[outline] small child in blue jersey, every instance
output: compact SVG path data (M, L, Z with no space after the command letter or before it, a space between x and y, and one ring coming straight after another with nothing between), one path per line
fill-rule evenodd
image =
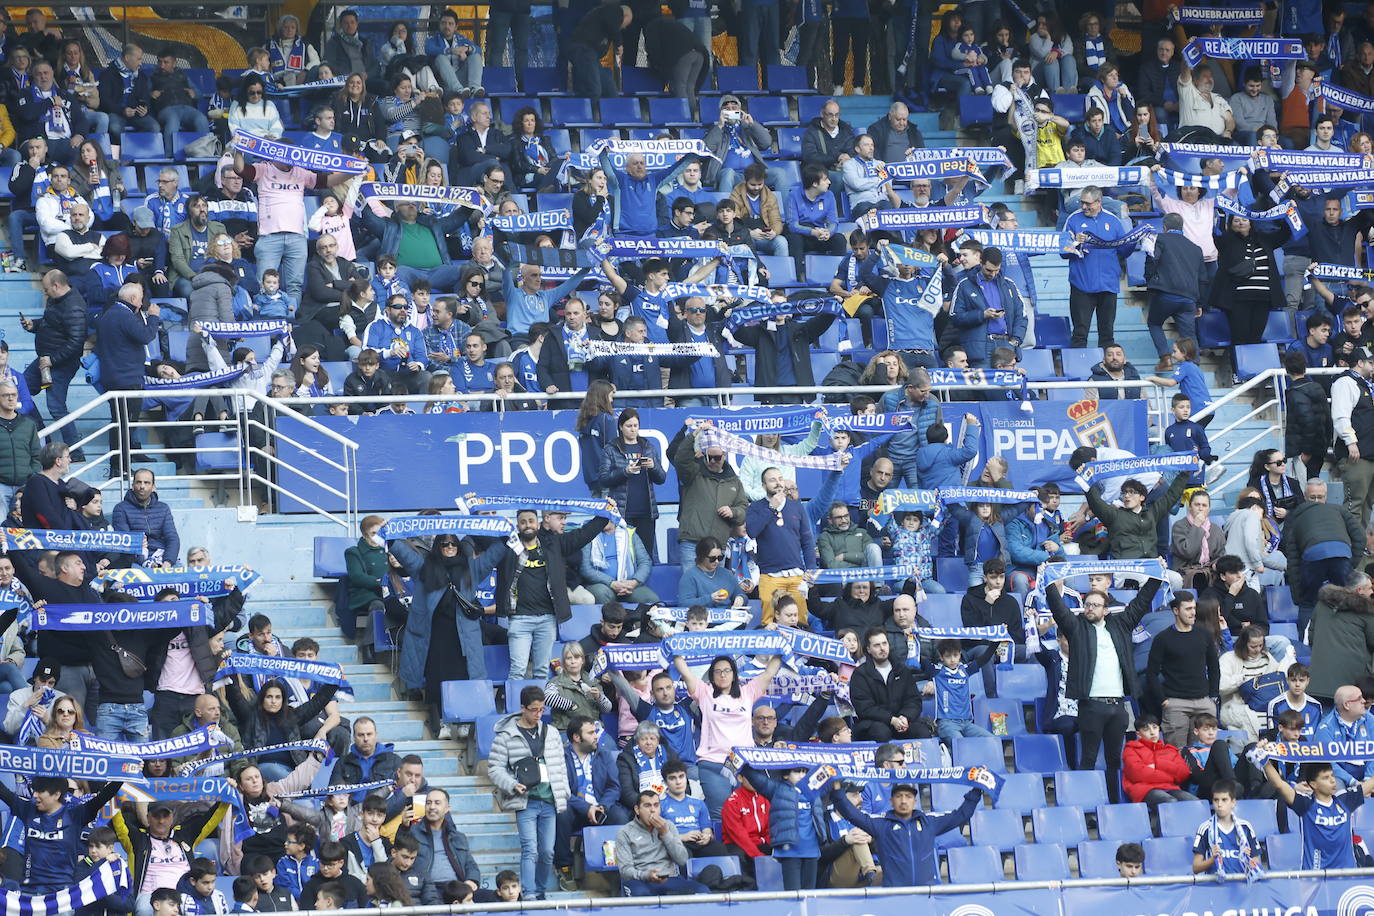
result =
M288 828L285 842L286 854L277 860L274 885L289 890L294 898L299 901L305 883L319 871L320 862L312 852L318 835L310 824L298 823Z
M1187 394L1181 392L1175 394L1171 401L1172 410L1175 420L1166 430L1164 436L1165 443L1171 452L1195 452L1204 463L1209 465L1217 459L1212 451L1203 426L1191 420L1192 402ZM1204 472L1198 471L1193 474L1189 482L1190 487L1205 486Z
M1173 344L1171 355L1174 365L1174 370L1171 376L1149 376L1148 381L1167 387L1178 387L1180 392L1188 396L1192 405L1192 413L1196 414L1212 403L1206 380L1198 363L1198 344L1193 338L1181 338ZM1214 414L1198 422L1203 427L1208 425L1216 414Z
M1351 868L1357 867L1353 844L1353 812L1364 804L1365 798L1374 793L1374 777L1368 778L1346 790L1339 792L1340 784L1330 762L1314 762L1302 764L1298 778L1312 788L1312 796L1299 794L1279 773L1274 759L1265 761L1266 777L1280 799L1300 818L1303 849L1300 868L1304 870Z
M92 829L87 839L87 854L78 858L74 875L78 882L91 874L105 861L116 861L118 857L114 850L117 842L115 831L107 826L99 826ZM126 889L111 894L90 905L75 910L77 916L117 916L128 913L134 908L133 895Z
M252 299L255 315L251 317L266 319L270 318L277 319L289 318L294 311L294 304L291 297L280 289L280 273L275 269L269 269L263 272L260 287L260 292Z
M781 771L781 776L746 765L739 772L758 793L766 797L770 803L768 831L772 846L771 856L778 860L782 868L784 889L791 891L815 889L820 849L820 837L817 830L817 816L825 805L820 798L828 783L814 784L807 778L808 768L804 767Z
M1305 693L1310 681L1310 671L1306 663L1294 662L1286 671L1288 689L1269 703L1266 711L1267 720L1271 727L1277 727L1278 718L1284 711L1291 710L1303 717L1302 739L1310 739L1322 715L1321 703Z
M704 800L687 795L689 784L687 766L682 760L672 760L663 767L661 771L666 789L661 805L661 816L676 828L681 841L693 857L728 854L726 847L715 839L711 818Z
M966 26L960 32L959 40L951 47L951 55L953 62L961 65L952 72L968 77L974 93L981 94L990 93L992 85L986 59L978 42L974 28Z
M942 742L950 743L956 737L992 737L992 733L974 722L968 683L970 677L996 656L992 646L982 646L970 652L968 661L964 661L961 644L958 639L941 639L935 647L941 662L938 666L930 662L923 662L920 669L935 682L937 733Z
M1202 823L1196 832L1193 849L1193 873L1198 874L1206 872L1221 875L1246 874L1259 866L1259 845L1254 829L1249 822L1234 816L1235 805L1241 793L1239 784L1231 780L1220 780L1212 787L1212 816Z

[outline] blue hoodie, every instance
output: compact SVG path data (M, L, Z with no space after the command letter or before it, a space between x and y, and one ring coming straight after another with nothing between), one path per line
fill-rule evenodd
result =
M964 482L961 467L977 456L981 426L970 423L965 430L962 447L957 448L948 442L926 444L919 448L916 454L917 467L922 489L932 489L961 486Z

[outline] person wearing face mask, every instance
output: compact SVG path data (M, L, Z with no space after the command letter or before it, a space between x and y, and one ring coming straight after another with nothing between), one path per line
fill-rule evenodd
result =
M351 624L355 619L358 634L371 631L370 613L374 605L380 607L382 602L382 580L389 568L385 546L378 533L384 522L380 516L370 515L362 520L360 527L361 537L357 543L345 551L348 585L348 619Z

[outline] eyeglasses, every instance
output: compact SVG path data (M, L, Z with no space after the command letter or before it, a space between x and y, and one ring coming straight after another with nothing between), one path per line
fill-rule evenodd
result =
M261 90L249 90L246 95L251 98L251 97L260 96L263 94Z
M705 557L705 561L712 562L720 562L723 558L723 554L710 554Z
M60 709L55 712L56 715L63 716L69 715L70 716L75 716L76 712L72 709Z
M705 308L699 308L693 307L686 310L688 313L695 314L705 314L708 310Z
M439 545L441 549L452 549L456 550L459 548L459 544L455 542L446 542Z
M1277 458L1266 463L1271 466L1282 465L1286 462L1286 458Z

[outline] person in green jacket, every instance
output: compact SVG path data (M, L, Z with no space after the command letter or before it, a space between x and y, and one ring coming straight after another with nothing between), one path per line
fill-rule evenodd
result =
M1120 490L1122 507L1109 504L1101 495L1098 486L1090 486L1085 495L1090 508L1106 529L1108 537L1108 549L1112 559L1143 559L1160 557L1158 525L1177 506L1190 477L1190 472L1184 471L1175 476L1166 492L1151 504L1145 505L1147 494L1145 486L1139 480L1129 479L1123 483Z
M357 544L345 551L347 578L348 612L353 622L357 644L362 648L366 660L371 653L372 631L369 615L372 609L381 609L383 596L381 583L388 570L388 554L378 532L384 523L384 518L370 514L361 521L361 536Z
M854 568L883 565L881 549L865 529L853 525L848 506L840 500L831 504L827 517L826 527L817 540L821 566L828 569L841 568Z
M38 439L38 424L32 417L19 413L19 394L17 386L9 381L0 381L0 496L7 512L12 502L14 492L23 486L30 476L39 472L40 464L38 457L41 446Z

